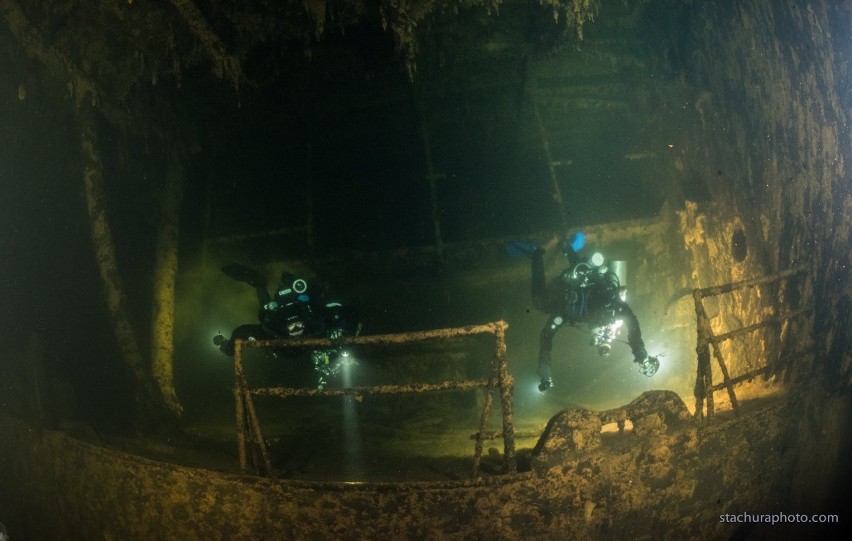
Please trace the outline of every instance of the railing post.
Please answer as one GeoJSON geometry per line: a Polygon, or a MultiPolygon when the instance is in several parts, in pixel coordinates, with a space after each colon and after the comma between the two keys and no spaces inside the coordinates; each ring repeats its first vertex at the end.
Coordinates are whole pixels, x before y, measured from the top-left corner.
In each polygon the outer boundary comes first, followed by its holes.
{"type": "Polygon", "coordinates": [[[485,401],[481,415],[479,430],[477,434],[474,453],[474,458],[472,470],[472,477],[476,478],[479,474],[483,444],[486,434],[487,425],[493,402],[493,395],[495,386],[499,383],[499,371],[498,360],[496,357],[492,360],[491,367],[491,372],[486,389],[485,401]]]}
{"type": "Polygon", "coordinates": [[[506,355],[507,348],[505,340],[505,333],[508,326],[504,320],[495,324],[496,348],[496,357],[498,364],[498,372],[501,395],[501,400],[503,423],[504,455],[504,462],[509,473],[517,473],[517,461],[515,451],[515,445],[513,421],[513,380],[508,371],[506,355]]]}
{"type": "Polygon", "coordinates": [[[694,289],[693,294],[696,314],[697,330],[697,343],[696,347],[697,365],[696,382],[694,392],[696,402],[695,415],[700,419],[704,417],[704,402],[707,401],[707,418],[711,417],[713,413],[712,372],[710,361],[709,321],[703,306],[701,289],[694,289]]]}
{"type": "Polygon", "coordinates": [[[244,474],[247,469],[245,410],[241,356],[242,346],[242,341],[237,340],[234,345],[234,386],[233,390],[235,402],[238,450],[240,470],[244,474]]]}

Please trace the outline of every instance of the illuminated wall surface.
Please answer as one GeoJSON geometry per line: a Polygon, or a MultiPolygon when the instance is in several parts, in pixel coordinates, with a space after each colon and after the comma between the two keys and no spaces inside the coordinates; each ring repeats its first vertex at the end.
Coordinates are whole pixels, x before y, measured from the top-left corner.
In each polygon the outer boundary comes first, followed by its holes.
{"type": "MultiPolygon", "coordinates": [[[[10,539],[783,539],[843,532],[849,441],[852,181],[848,172],[852,9],[844,2],[499,2],[484,7],[475,2],[241,2],[24,2],[3,0],[0,12],[0,322],[7,336],[0,348],[0,521],[10,539]],[[233,360],[215,349],[212,336],[258,320],[254,288],[219,271],[232,262],[252,267],[273,286],[284,269],[358,311],[364,337],[506,321],[505,343],[517,472],[508,473],[500,390],[489,400],[481,389],[392,395],[254,397],[252,404],[269,456],[248,449],[246,471],[239,470],[233,360]],[[536,360],[545,315],[532,307],[529,257],[510,258],[503,246],[518,239],[546,247],[545,272],[554,278],[568,265],[558,246],[569,232],[579,230],[611,261],[625,261],[627,300],[639,319],[647,351],[662,363],[654,377],[640,375],[622,333],[608,357],[598,357],[586,327],[563,329],[553,342],[553,389],[539,393],[536,360]],[[472,478],[477,433],[484,426],[480,462],[472,478]]],[[[412,386],[489,378],[494,340],[467,337],[412,344],[353,345],[353,365],[332,376],[329,387],[412,386]]],[[[307,351],[270,356],[251,349],[244,359],[249,387],[318,386],[307,351]]]]}

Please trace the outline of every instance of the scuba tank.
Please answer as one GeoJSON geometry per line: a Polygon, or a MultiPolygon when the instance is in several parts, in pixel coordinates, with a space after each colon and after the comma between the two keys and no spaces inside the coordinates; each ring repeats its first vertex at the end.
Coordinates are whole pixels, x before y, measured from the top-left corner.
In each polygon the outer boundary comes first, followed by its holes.
{"type": "Polygon", "coordinates": [[[618,294],[622,301],[626,301],[627,279],[627,263],[623,260],[617,260],[615,261],[609,261],[607,266],[610,272],[612,272],[618,279],[619,287],[618,294]]]}

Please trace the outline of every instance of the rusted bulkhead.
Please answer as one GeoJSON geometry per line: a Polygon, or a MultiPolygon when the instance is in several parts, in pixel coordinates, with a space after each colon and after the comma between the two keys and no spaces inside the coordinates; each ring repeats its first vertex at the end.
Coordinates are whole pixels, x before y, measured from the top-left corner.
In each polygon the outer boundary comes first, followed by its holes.
{"type": "Polygon", "coordinates": [[[449,483],[367,484],[313,483],[264,479],[179,466],[148,460],[76,440],[60,432],[35,430],[9,417],[0,417],[0,458],[0,504],[7,526],[17,530],[19,539],[77,538],[94,539],[552,539],[652,538],[664,527],[670,538],[728,538],[736,525],[719,522],[719,514],[735,512],[767,512],[790,488],[777,480],[794,478],[798,454],[783,440],[797,435],[782,428],[785,418],[806,410],[800,401],[777,402],[748,411],[735,420],[719,419],[710,424],[694,422],[677,394],[654,390],[623,407],[603,413],[568,409],[554,416],[534,451],[529,472],[449,483]],[[610,424],[629,427],[622,433],[601,429],[610,424]]]}

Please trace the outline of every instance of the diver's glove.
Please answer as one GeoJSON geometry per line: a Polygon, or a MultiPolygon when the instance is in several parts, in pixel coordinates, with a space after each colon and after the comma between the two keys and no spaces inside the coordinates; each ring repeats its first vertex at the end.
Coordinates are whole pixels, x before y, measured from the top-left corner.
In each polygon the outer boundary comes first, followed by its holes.
{"type": "Polygon", "coordinates": [[[553,387],[553,382],[551,377],[546,377],[548,378],[542,378],[540,384],[538,385],[538,389],[540,392],[544,392],[548,390],[553,387]]]}
{"type": "Polygon", "coordinates": [[[215,346],[219,347],[228,340],[221,334],[217,334],[217,335],[213,337],[213,342],[215,346]]]}

